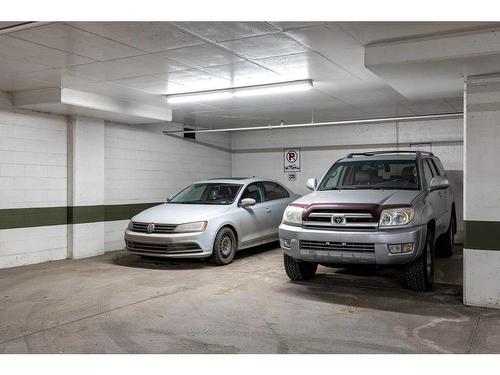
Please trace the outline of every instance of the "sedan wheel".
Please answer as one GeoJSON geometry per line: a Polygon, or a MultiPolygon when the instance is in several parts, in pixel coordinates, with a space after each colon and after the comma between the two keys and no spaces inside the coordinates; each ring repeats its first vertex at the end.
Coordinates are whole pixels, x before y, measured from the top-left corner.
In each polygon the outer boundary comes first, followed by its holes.
{"type": "Polygon", "coordinates": [[[236,250],[237,245],[235,233],[228,227],[223,227],[218,233],[215,239],[211,259],[210,257],[211,262],[217,265],[225,265],[231,263],[234,257],[236,250]]]}
{"type": "Polygon", "coordinates": [[[226,257],[231,253],[232,249],[232,242],[230,236],[226,234],[222,239],[219,246],[219,249],[223,256],[226,257]]]}

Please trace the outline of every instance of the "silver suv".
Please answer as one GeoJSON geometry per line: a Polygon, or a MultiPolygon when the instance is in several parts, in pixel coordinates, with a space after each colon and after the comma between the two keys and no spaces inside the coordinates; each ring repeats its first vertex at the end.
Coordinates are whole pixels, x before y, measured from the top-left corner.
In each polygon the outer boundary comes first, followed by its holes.
{"type": "Polygon", "coordinates": [[[402,279],[406,287],[416,290],[430,290],[433,284],[435,251],[444,256],[451,256],[456,230],[456,217],[455,204],[444,169],[440,160],[431,153],[419,151],[384,151],[380,152],[353,153],[335,163],[327,172],[318,184],[316,179],[308,179],[307,186],[313,192],[291,203],[285,211],[279,230],[280,244],[284,252],[284,267],[289,278],[293,280],[306,280],[314,277],[318,264],[340,268],[351,264],[365,264],[400,267],[402,271],[402,279]]]}

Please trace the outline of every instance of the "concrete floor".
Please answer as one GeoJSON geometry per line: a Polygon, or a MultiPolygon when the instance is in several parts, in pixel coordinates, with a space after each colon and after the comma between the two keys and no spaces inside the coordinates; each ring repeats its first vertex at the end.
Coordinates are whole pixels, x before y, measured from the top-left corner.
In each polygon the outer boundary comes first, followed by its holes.
{"type": "Polygon", "coordinates": [[[242,252],[230,266],[214,267],[202,261],[181,261],[147,260],[121,252],[80,260],[67,260],[17,268],[0,270],[0,353],[487,353],[500,352],[500,311],[466,307],[461,304],[461,250],[452,259],[439,259],[437,274],[438,281],[433,292],[417,293],[401,289],[396,272],[388,270],[337,270],[320,267],[318,277],[311,282],[293,283],[288,280],[282,266],[282,252],[273,245],[242,252]]]}

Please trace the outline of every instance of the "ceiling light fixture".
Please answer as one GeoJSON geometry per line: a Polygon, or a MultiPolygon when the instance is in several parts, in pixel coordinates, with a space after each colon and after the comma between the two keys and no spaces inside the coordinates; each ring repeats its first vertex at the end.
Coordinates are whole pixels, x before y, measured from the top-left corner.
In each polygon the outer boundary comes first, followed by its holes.
{"type": "Polygon", "coordinates": [[[231,98],[233,95],[229,92],[214,92],[210,93],[206,92],[207,93],[202,93],[178,96],[168,97],[167,99],[168,103],[174,104],[178,103],[182,103],[202,101],[206,101],[231,98]]]}
{"type": "Polygon", "coordinates": [[[278,94],[294,92],[307,90],[313,87],[312,80],[308,79],[309,80],[302,80],[276,83],[250,86],[238,87],[224,89],[200,91],[196,92],[166,95],[167,102],[170,104],[207,101],[212,100],[226,99],[234,97],[243,97],[278,94]]]}

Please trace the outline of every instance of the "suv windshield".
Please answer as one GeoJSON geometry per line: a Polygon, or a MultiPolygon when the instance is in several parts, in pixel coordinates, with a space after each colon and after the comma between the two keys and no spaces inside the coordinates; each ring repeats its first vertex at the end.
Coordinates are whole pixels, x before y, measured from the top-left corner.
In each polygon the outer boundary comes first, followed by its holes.
{"type": "Polygon", "coordinates": [[[235,200],[236,196],[242,185],[238,184],[216,183],[197,183],[189,186],[171,199],[168,203],[185,204],[204,204],[225,205],[229,205],[235,200]]]}
{"type": "Polygon", "coordinates": [[[325,176],[317,190],[367,189],[390,189],[419,190],[419,185],[418,170],[415,160],[357,160],[352,161],[345,161],[334,164],[325,176]]]}

